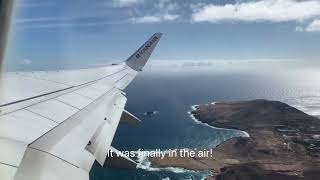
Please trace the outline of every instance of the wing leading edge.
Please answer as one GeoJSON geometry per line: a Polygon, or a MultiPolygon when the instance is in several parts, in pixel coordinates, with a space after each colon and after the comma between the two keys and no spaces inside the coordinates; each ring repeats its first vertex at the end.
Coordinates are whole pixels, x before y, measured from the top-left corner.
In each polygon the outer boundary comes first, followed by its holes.
{"type": "Polygon", "coordinates": [[[94,69],[51,72],[13,73],[4,76],[0,93],[2,97],[14,97],[14,99],[0,99],[0,180],[62,180],[67,178],[73,180],[88,180],[91,167],[95,161],[106,167],[106,156],[111,148],[111,143],[120,120],[124,118],[123,111],[130,115],[131,119],[135,117],[123,109],[127,100],[123,91],[136,75],[137,71],[141,71],[161,37],[161,33],[156,33],[125,62],[118,65],[94,69]],[[23,78],[23,83],[18,86],[8,83],[23,78]],[[30,91],[30,84],[35,87],[43,86],[35,91],[30,91]]]}

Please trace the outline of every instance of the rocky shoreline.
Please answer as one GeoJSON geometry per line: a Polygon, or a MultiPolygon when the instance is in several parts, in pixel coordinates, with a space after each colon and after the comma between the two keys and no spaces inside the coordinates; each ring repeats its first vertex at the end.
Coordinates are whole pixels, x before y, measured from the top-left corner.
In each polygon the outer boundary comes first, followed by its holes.
{"type": "Polygon", "coordinates": [[[167,157],[163,159],[157,158],[150,159],[154,167],[180,167],[193,170],[211,170],[215,172],[216,177],[208,177],[208,179],[241,180],[256,180],[260,179],[289,180],[313,180],[320,179],[320,120],[286,104],[278,101],[258,100],[251,101],[221,102],[212,104],[198,105],[191,113],[197,120],[215,127],[241,130],[249,133],[250,137],[240,137],[229,139],[213,149],[213,157],[202,158],[198,157],[189,158],[183,157],[167,157]]]}

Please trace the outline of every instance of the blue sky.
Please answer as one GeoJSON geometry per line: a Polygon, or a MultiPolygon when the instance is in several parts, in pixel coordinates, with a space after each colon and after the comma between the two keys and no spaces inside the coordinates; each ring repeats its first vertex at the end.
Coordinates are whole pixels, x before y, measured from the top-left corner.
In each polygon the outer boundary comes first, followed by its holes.
{"type": "Polygon", "coordinates": [[[152,58],[158,60],[166,60],[239,59],[298,59],[302,61],[318,60],[320,56],[319,46],[320,38],[320,1],[314,0],[184,0],[57,0],[17,0],[7,59],[9,65],[13,65],[21,67],[32,65],[36,68],[77,66],[101,64],[124,60],[151,35],[156,32],[164,33],[163,39],[152,58]]]}

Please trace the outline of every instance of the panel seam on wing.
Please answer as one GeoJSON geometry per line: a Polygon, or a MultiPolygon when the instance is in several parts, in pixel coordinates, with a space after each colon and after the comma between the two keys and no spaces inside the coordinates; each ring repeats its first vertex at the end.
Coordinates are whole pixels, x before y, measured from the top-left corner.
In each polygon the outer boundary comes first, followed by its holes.
{"type": "Polygon", "coordinates": [[[81,109],[75,106],[61,100],[57,99],[52,99],[58,101],[59,102],[72,107],[78,110],[82,110],[81,109]]]}
{"type": "Polygon", "coordinates": [[[24,110],[25,110],[36,115],[44,118],[51,121],[57,123],[58,124],[60,123],[48,117],[42,115],[29,109],[25,108],[24,110]]]}
{"type": "Polygon", "coordinates": [[[74,85],[64,83],[51,80],[38,77],[34,76],[32,76],[24,74],[17,73],[16,75],[24,77],[28,77],[29,78],[41,80],[54,83],[68,86],[72,86],[74,85]]]}
{"type": "Polygon", "coordinates": [[[77,168],[81,168],[80,167],[64,159],[60,158],[60,157],[53,154],[49,152],[41,150],[42,149],[39,149],[32,147],[29,146],[28,148],[36,150],[41,152],[44,153],[48,154],[61,160],[77,168]]]}
{"type": "Polygon", "coordinates": [[[12,167],[17,168],[20,166],[16,166],[5,163],[1,162],[0,163],[1,164],[12,167]]]}

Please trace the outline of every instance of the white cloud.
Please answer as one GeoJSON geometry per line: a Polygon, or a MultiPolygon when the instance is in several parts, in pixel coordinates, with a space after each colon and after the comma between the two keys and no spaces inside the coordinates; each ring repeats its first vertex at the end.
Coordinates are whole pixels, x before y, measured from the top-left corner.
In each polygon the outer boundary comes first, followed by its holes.
{"type": "Polygon", "coordinates": [[[129,22],[133,24],[142,23],[156,23],[168,21],[172,21],[176,20],[181,16],[173,12],[179,8],[179,7],[177,3],[174,3],[170,0],[159,0],[158,2],[154,4],[154,8],[158,10],[157,11],[150,14],[154,14],[152,15],[148,15],[133,17],[129,19],[129,22]]]}
{"type": "Polygon", "coordinates": [[[320,19],[317,19],[315,20],[305,28],[305,31],[308,32],[320,32],[320,19]]]}
{"type": "Polygon", "coordinates": [[[159,8],[160,9],[165,8],[166,4],[171,2],[169,1],[171,0],[159,0],[158,4],[156,5],[158,9],[159,8]]]}
{"type": "Polygon", "coordinates": [[[166,21],[171,21],[175,20],[179,18],[179,15],[173,14],[167,14],[163,16],[162,19],[166,21]]]}
{"type": "Polygon", "coordinates": [[[118,7],[126,7],[138,4],[143,2],[145,0],[112,0],[114,5],[118,7]]]}
{"type": "Polygon", "coordinates": [[[193,8],[192,21],[195,22],[214,22],[212,23],[223,21],[238,21],[253,22],[260,21],[277,22],[300,21],[315,18],[320,15],[320,1],[316,0],[299,1],[297,0],[262,0],[260,1],[255,1],[232,4],[221,5],[207,4],[200,7],[193,8]]]}
{"type": "Polygon", "coordinates": [[[54,2],[39,2],[41,1],[35,2],[30,2],[26,1],[24,2],[20,1],[15,4],[19,7],[27,8],[31,8],[42,7],[55,5],[54,2]]]}
{"type": "Polygon", "coordinates": [[[159,3],[155,5],[155,7],[163,11],[169,12],[172,11],[176,10],[180,7],[179,6],[177,3],[173,2],[172,2],[169,0],[161,0],[158,2],[159,3]]]}
{"type": "Polygon", "coordinates": [[[28,24],[24,26],[19,26],[19,29],[30,29],[47,28],[66,28],[83,27],[88,27],[105,26],[109,25],[122,24],[126,22],[110,22],[100,21],[98,22],[93,22],[75,23],[68,23],[70,22],[62,23],[48,23],[32,24],[28,24]]]}
{"type": "Polygon", "coordinates": [[[316,19],[314,20],[309,24],[306,26],[297,26],[295,29],[296,32],[320,32],[320,19],[316,19]]]}
{"type": "Polygon", "coordinates": [[[33,23],[44,22],[59,21],[63,21],[72,20],[72,17],[36,17],[32,18],[17,18],[13,20],[17,23],[33,23]]]}
{"type": "Polygon", "coordinates": [[[22,64],[24,65],[28,65],[32,64],[32,61],[28,59],[23,59],[22,64]]]}
{"type": "Polygon", "coordinates": [[[304,30],[304,28],[300,26],[297,26],[295,29],[296,32],[303,32],[304,30]]]}
{"type": "Polygon", "coordinates": [[[134,17],[129,19],[129,22],[133,24],[144,23],[155,23],[167,21],[171,21],[175,20],[179,18],[179,15],[173,14],[165,14],[163,15],[146,16],[138,17],[134,17]]]}
{"type": "Polygon", "coordinates": [[[76,27],[97,26],[102,26],[114,24],[120,24],[127,23],[127,21],[126,20],[118,21],[109,21],[103,20],[104,15],[96,14],[91,14],[93,15],[87,14],[89,15],[75,16],[59,16],[53,17],[55,16],[47,17],[21,17],[23,18],[17,17],[13,20],[17,25],[19,29],[23,29],[28,28],[26,29],[41,28],[55,28],[76,27]],[[86,21],[81,21],[84,20],[86,21]]]}
{"type": "Polygon", "coordinates": [[[134,24],[139,23],[154,23],[162,21],[160,20],[162,19],[158,16],[144,16],[142,17],[134,17],[129,19],[129,22],[134,24]]]}

